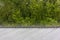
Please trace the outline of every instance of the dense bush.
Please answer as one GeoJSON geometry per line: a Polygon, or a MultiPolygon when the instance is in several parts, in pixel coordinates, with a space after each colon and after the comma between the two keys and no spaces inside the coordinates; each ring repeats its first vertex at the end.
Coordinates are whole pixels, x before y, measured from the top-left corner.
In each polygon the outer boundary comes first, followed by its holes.
{"type": "Polygon", "coordinates": [[[37,25],[43,24],[43,25],[47,24],[51,24],[58,23],[60,22],[60,8],[58,4],[57,0],[1,0],[4,5],[5,6],[0,7],[0,24],[6,23],[10,24],[14,24],[25,25],[36,25],[39,24],[37,25]]]}

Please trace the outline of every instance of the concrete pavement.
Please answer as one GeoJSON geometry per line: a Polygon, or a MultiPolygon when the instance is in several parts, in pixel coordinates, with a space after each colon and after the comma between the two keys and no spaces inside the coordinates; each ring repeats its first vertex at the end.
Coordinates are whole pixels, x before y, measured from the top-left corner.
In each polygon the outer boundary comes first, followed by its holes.
{"type": "Polygon", "coordinates": [[[60,40],[60,28],[0,28],[0,40],[60,40]]]}

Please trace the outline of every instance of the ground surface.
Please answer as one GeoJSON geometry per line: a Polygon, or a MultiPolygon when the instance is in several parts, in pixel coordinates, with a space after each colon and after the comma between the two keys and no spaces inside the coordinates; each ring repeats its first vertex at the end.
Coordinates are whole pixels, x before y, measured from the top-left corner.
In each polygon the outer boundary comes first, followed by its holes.
{"type": "Polygon", "coordinates": [[[60,40],[60,28],[0,28],[0,40],[60,40]]]}

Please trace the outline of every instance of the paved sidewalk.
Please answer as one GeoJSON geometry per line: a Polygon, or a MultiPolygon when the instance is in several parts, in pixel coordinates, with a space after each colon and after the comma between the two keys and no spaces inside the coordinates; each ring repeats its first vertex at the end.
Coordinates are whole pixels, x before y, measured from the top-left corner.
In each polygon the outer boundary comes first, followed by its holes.
{"type": "Polygon", "coordinates": [[[60,28],[0,28],[0,40],[60,40],[60,28]]]}

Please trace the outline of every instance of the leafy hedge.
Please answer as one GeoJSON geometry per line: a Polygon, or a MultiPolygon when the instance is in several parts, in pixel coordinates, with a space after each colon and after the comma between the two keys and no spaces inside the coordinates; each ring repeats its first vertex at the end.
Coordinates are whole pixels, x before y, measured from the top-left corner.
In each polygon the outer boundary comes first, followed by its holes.
{"type": "Polygon", "coordinates": [[[58,23],[60,22],[60,8],[58,4],[57,0],[45,0],[47,1],[43,0],[1,0],[4,5],[5,6],[1,6],[0,9],[0,24],[8,23],[9,24],[14,24],[27,25],[36,25],[39,24],[37,25],[43,24],[43,25],[47,24],[51,24],[58,23]]]}

